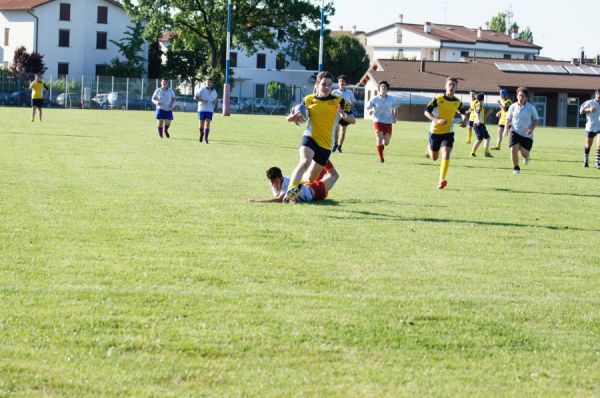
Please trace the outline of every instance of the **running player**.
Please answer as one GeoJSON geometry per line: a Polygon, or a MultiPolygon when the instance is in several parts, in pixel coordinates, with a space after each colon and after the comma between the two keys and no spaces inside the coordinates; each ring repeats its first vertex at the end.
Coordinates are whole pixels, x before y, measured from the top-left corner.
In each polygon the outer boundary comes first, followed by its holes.
{"type": "Polygon", "coordinates": [[[493,157],[490,152],[490,137],[485,124],[484,93],[478,93],[474,111],[475,113],[475,119],[474,128],[476,137],[476,141],[473,146],[471,152],[471,157],[476,157],[476,152],[480,144],[485,140],[484,147],[484,157],[493,157]]]}
{"type": "MultiPolygon", "coordinates": [[[[290,183],[283,201],[288,202],[297,196],[300,192],[300,184],[305,173],[308,174],[306,180],[310,182],[314,181],[328,161],[331,153],[332,139],[339,120],[343,119],[351,124],[355,124],[355,118],[351,111],[345,111],[345,99],[332,95],[333,76],[328,72],[323,71],[318,73],[316,80],[316,94],[307,95],[302,101],[308,112],[308,124],[303,136],[299,150],[300,159],[290,178],[290,183]]],[[[291,114],[287,116],[287,121],[297,123],[303,120],[304,116],[295,107],[291,114]]]]}
{"type": "Polygon", "coordinates": [[[166,79],[161,79],[161,87],[156,89],[152,97],[152,101],[156,106],[156,110],[157,128],[159,137],[163,139],[163,133],[166,138],[170,138],[168,130],[173,119],[173,111],[176,101],[176,97],[174,91],[169,86],[169,81],[166,79]]]}
{"type": "Polygon", "coordinates": [[[440,167],[440,174],[439,178],[438,189],[443,189],[447,186],[447,182],[446,178],[449,165],[450,156],[454,142],[454,132],[453,127],[455,115],[459,113],[462,119],[461,127],[466,127],[466,112],[460,100],[454,96],[458,81],[456,77],[447,77],[445,87],[445,94],[438,95],[428,104],[424,113],[427,118],[431,121],[429,138],[428,153],[429,157],[434,161],[438,158],[440,150],[442,151],[442,159],[440,167]]]}
{"type": "Polygon", "coordinates": [[[511,149],[511,158],[513,166],[513,173],[516,175],[520,174],[519,160],[518,155],[520,151],[524,164],[528,165],[530,152],[533,144],[533,133],[539,121],[539,117],[536,109],[532,104],[528,102],[529,92],[527,88],[520,86],[517,90],[517,98],[518,102],[511,105],[508,111],[505,128],[504,129],[504,135],[506,136],[510,133],[510,139],[509,146],[511,149]]]}
{"type": "Polygon", "coordinates": [[[596,89],[595,92],[594,98],[585,102],[580,106],[580,113],[586,115],[587,122],[585,128],[586,136],[586,141],[584,149],[584,167],[589,167],[589,153],[593,143],[594,137],[597,137],[596,162],[595,167],[600,170],[600,89],[596,89]]]}
{"type": "Polygon", "coordinates": [[[32,108],[32,117],[31,122],[34,122],[36,112],[36,108],[39,113],[39,121],[42,122],[42,108],[44,104],[44,91],[49,89],[47,85],[41,78],[41,74],[35,74],[34,80],[30,83],[29,87],[32,92],[32,98],[31,102],[32,108]]]}
{"type": "Polygon", "coordinates": [[[497,142],[496,146],[492,149],[496,150],[500,150],[506,119],[507,114],[509,108],[513,103],[509,96],[508,90],[502,89],[500,92],[500,97],[498,103],[500,107],[500,111],[497,113],[497,117],[499,117],[499,124],[497,134],[497,142]]]}
{"type": "MultiPolygon", "coordinates": [[[[341,74],[338,78],[338,89],[333,90],[332,94],[334,95],[343,97],[346,103],[346,108],[351,110],[353,105],[356,101],[354,94],[352,90],[346,87],[347,83],[347,79],[346,75],[341,74]]],[[[342,153],[342,146],[344,142],[347,128],[348,122],[343,119],[339,121],[339,127],[336,131],[336,135],[332,152],[339,151],[337,152],[342,153]]]]}
{"type": "Polygon", "coordinates": [[[475,122],[476,115],[475,117],[475,107],[477,100],[477,94],[475,91],[471,90],[470,92],[470,96],[471,100],[470,105],[468,112],[469,113],[468,128],[468,133],[467,137],[466,144],[470,144],[472,140],[473,131],[473,127],[475,122]]]}
{"type": "Polygon", "coordinates": [[[216,90],[213,86],[213,82],[212,77],[207,76],[203,85],[194,95],[193,100],[198,103],[199,134],[199,142],[205,141],[207,145],[209,143],[208,139],[209,135],[211,122],[213,117],[213,113],[218,96],[216,90]]]}
{"type": "Polygon", "coordinates": [[[372,98],[369,102],[366,109],[369,110],[369,114],[373,116],[374,125],[374,129],[376,136],[376,147],[379,155],[380,163],[384,163],[384,150],[385,146],[389,145],[392,135],[392,124],[395,123],[396,115],[396,108],[398,104],[396,97],[387,94],[391,85],[386,81],[382,81],[378,87],[378,95],[372,98]]]}

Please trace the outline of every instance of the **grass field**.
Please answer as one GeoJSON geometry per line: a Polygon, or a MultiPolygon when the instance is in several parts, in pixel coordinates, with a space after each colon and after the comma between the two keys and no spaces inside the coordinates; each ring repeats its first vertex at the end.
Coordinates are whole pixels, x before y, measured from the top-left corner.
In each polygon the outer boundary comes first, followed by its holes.
{"type": "Polygon", "coordinates": [[[600,232],[597,214],[600,203],[600,170],[582,168],[582,130],[538,128],[530,164],[514,177],[505,147],[492,159],[469,159],[464,130],[459,128],[446,191],[436,190],[439,166],[421,156],[428,140],[426,123],[398,123],[383,166],[378,161],[369,121],[350,127],[344,153],[331,158],[342,176],[326,202],[297,205],[243,203],[245,197],[266,198],[271,193],[264,171],[277,164],[288,174],[296,163],[301,128],[285,123],[283,117],[249,116],[215,117],[209,145],[197,143],[194,114],[177,114],[168,141],[156,137],[152,112],[46,110],[44,123],[29,123],[29,109],[1,108],[0,139],[0,397],[107,397],[290,396],[373,397],[599,397],[600,393],[600,232]]]}

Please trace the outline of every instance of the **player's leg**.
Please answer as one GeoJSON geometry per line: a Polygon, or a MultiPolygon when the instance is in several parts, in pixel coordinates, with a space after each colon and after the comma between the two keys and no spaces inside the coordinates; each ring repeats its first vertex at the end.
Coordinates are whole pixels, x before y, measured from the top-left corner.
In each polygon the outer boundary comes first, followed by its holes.
{"type": "Polygon", "coordinates": [[[42,106],[40,105],[41,106],[37,107],[38,109],[39,121],[42,122],[42,106]]]}
{"type": "Polygon", "coordinates": [[[495,147],[493,148],[496,150],[500,150],[502,141],[503,135],[504,126],[500,125],[497,132],[497,142],[495,147]]]}
{"type": "Polygon", "coordinates": [[[474,125],[473,121],[469,121],[468,124],[468,130],[467,139],[465,143],[470,144],[472,140],[473,132],[473,125],[474,125]]]}
{"type": "Polygon", "coordinates": [[[209,142],[208,140],[210,129],[210,127],[212,119],[212,113],[211,116],[208,116],[208,114],[206,120],[205,118],[204,132],[204,136],[206,144],[210,143],[209,142]]]}
{"type": "Polygon", "coordinates": [[[334,138],[333,139],[333,143],[332,152],[336,152],[339,146],[338,144],[338,140],[342,126],[339,124],[338,124],[335,130],[334,138]]]}
{"type": "Polygon", "coordinates": [[[31,122],[34,122],[36,112],[36,108],[38,108],[34,105],[32,105],[32,115],[31,122]]]}
{"type": "Polygon", "coordinates": [[[442,160],[440,166],[440,173],[438,185],[438,189],[444,189],[447,185],[447,174],[449,166],[450,157],[452,149],[453,138],[452,141],[448,140],[443,142],[441,149],[442,160]]]}
{"type": "Polygon", "coordinates": [[[202,112],[198,112],[198,120],[199,138],[199,142],[203,142],[204,136],[204,119],[203,114],[202,112]]]}
{"type": "Polygon", "coordinates": [[[520,149],[520,144],[511,142],[511,148],[510,146],[511,154],[511,159],[513,167],[513,172],[514,174],[518,174],[520,173],[519,160],[518,156],[520,149]]]}
{"type": "Polygon", "coordinates": [[[441,145],[439,141],[436,137],[436,135],[430,133],[429,136],[429,143],[427,149],[427,153],[428,157],[435,161],[438,159],[439,155],[440,145],[441,145]]]}
{"type": "Polygon", "coordinates": [[[340,125],[339,138],[338,136],[337,144],[337,148],[338,152],[342,153],[342,146],[345,140],[347,128],[348,127],[344,125],[340,125]]]}
{"type": "Polygon", "coordinates": [[[596,162],[595,167],[598,169],[600,169],[600,133],[595,133],[597,145],[596,150],[596,162]]]}
{"type": "Polygon", "coordinates": [[[470,156],[472,157],[476,157],[476,152],[478,148],[482,142],[482,140],[477,139],[473,145],[472,149],[471,150],[470,156]]]}
{"type": "Polygon", "coordinates": [[[339,174],[337,172],[335,168],[331,167],[327,172],[321,181],[322,181],[326,188],[328,193],[331,190],[339,178],[339,174]]]}
{"type": "Polygon", "coordinates": [[[167,119],[165,119],[164,122],[164,127],[163,131],[166,138],[170,138],[170,137],[169,130],[168,132],[170,126],[171,120],[167,119]]]}
{"type": "Polygon", "coordinates": [[[299,149],[299,161],[296,167],[290,176],[290,183],[288,187],[288,190],[284,199],[285,202],[289,202],[289,200],[295,197],[299,194],[299,186],[302,178],[310,166],[313,160],[315,154],[314,150],[309,147],[305,145],[301,145],[299,149]]]}
{"type": "Polygon", "coordinates": [[[521,145],[520,150],[520,152],[524,162],[524,164],[528,164],[529,160],[530,152],[531,151],[521,145]]]}
{"type": "Polygon", "coordinates": [[[389,145],[390,141],[391,141],[392,133],[384,133],[383,137],[384,143],[383,141],[384,145],[385,146],[389,145]]]}
{"type": "Polygon", "coordinates": [[[383,131],[377,131],[375,132],[376,136],[376,146],[380,161],[380,163],[384,163],[384,136],[383,131]]]}
{"type": "Polygon", "coordinates": [[[162,119],[157,119],[157,128],[158,134],[160,138],[163,138],[164,124],[164,120],[162,119]]]}
{"type": "Polygon", "coordinates": [[[584,150],[584,167],[589,167],[589,154],[593,143],[593,139],[594,137],[593,133],[586,132],[586,140],[584,150]]]}

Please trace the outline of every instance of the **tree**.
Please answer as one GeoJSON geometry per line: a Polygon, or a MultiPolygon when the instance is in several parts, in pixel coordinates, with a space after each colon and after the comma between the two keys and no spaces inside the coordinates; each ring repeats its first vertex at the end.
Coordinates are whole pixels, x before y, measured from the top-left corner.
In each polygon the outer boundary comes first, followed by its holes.
{"type": "Polygon", "coordinates": [[[123,77],[140,78],[144,73],[144,67],[143,46],[145,42],[142,36],[142,32],[144,32],[144,26],[140,21],[136,21],[135,26],[128,26],[123,38],[119,41],[110,40],[110,42],[116,45],[126,61],[115,58],[111,60],[104,73],[118,77],[123,77]]]}
{"type": "Polygon", "coordinates": [[[349,83],[355,83],[362,77],[369,67],[369,59],[364,48],[358,39],[349,35],[343,35],[331,38],[325,46],[325,53],[326,63],[324,60],[325,69],[330,72],[336,77],[342,74],[346,74],[349,83]]]}
{"type": "Polygon", "coordinates": [[[490,27],[491,30],[496,32],[503,33],[507,33],[507,25],[506,21],[507,15],[505,12],[498,12],[498,14],[497,14],[491,18],[490,27]]]}
{"type": "Polygon", "coordinates": [[[10,70],[13,75],[29,75],[39,73],[44,73],[47,69],[44,64],[42,55],[36,52],[28,53],[24,46],[20,46],[15,50],[12,64],[10,70]]]}
{"type": "MultiPolygon", "coordinates": [[[[213,75],[222,75],[225,68],[227,0],[124,0],[124,8],[136,21],[147,21],[143,35],[150,42],[165,32],[176,32],[186,44],[186,48],[191,51],[198,50],[201,42],[207,46],[207,72],[213,75]]],[[[232,26],[234,39],[233,46],[243,49],[249,54],[265,48],[279,50],[293,56],[292,50],[296,44],[305,40],[305,33],[320,23],[320,6],[310,0],[249,0],[235,2],[232,26]]],[[[328,15],[333,13],[332,0],[326,6],[328,15]]]]}
{"type": "Polygon", "coordinates": [[[527,26],[523,31],[519,33],[519,40],[526,41],[530,43],[533,43],[533,34],[529,26],[527,26]]]}
{"type": "MultiPolygon", "coordinates": [[[[191,82],[208,73],[207,63],[208,51],[207,47],[205,43],[195,41],[192,43],[186,42],[183,37],[176,34],[171,37],[167,55],[167,62],[162,68],[162,77],[178,79],[191,82]]],[[[214,77],[215,85],[221,82],[218,78],[214,77]]]]}
{"type": "Polygon", "coordinates": [[[148,69],[147,74],[149,79],[157,79],[161,77],[162,59],[162,52],[158,40],[156,40],[149,45],[148,54],[148,69]]]}

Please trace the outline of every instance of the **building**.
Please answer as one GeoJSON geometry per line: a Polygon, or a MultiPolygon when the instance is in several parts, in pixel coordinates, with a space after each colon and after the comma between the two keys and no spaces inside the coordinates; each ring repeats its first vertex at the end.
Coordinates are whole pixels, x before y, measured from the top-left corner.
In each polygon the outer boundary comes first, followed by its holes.
{"type": "MultiPolygon", "coordinates": [[[[8,67],[13,59],[15,49],[24,45],[28,52],[38,52],[44,56],[44,62],[47,68],[46,74],[47,78],[68,75],[75,78],[83,75],[90,76],[101,75],[104,67],[114,58],[119,57],[118,49],[110,40],[118,41],[125,37],[124,33],[133,23],[121,4],[114,0],[0,0],[0,31],[3,35],[0,50],[0,61],[4,67],[8,67]]],[[[143,54],[147,54],[146,47],[143,54]]]]}
{"type": "Polygon", "coordinates": [[[379,82],[386,80],[391,84],[390,94],[401,97],[403,104],[400,109],[400,120],[425,120],[423,113],[425,105],[436,94],[443,92],[445,81],[448,76],[454,76],[459,79],[458,96],[466,104],[469,100],[468,92],[472,90],[486,94],[486,103],[492,106],[497,102],[499,89],[508,89],[514,100],[516,91],[519,86],[527,86],[532,93],[530,100],[537,108],[542,125],[562,127],[581,127],[585,122],[585,118],[579,115],[579,104],[592,97],[595,89],[600,88],[600,58],[593,64],[546,60],[518,60],[479,58],[470,62],[424,61],[414,61],[381,59],[372,64],[361,80],[361,84],[365,86],[365,103],[376,95],[379,82]]]}
{"type": "Polygon", "coordinates": [[[397,59],[439,61],[458,61],[464,58],[492,58],[533,60],[539,55],[541,47],[525,41],[518,40],[518,32],[514,31],[511,35],[500,33],[487,29],[478,28],[474,29],[456,25],[436,24],[429,22],[422,24],[414,24],[404,23],[401,15],[400,21],[366,33],[359,31],[343,31],[343,27],[334,34],[344,33],[355,35],[364,46],[372,63],[379,59],[397,59]]]}

